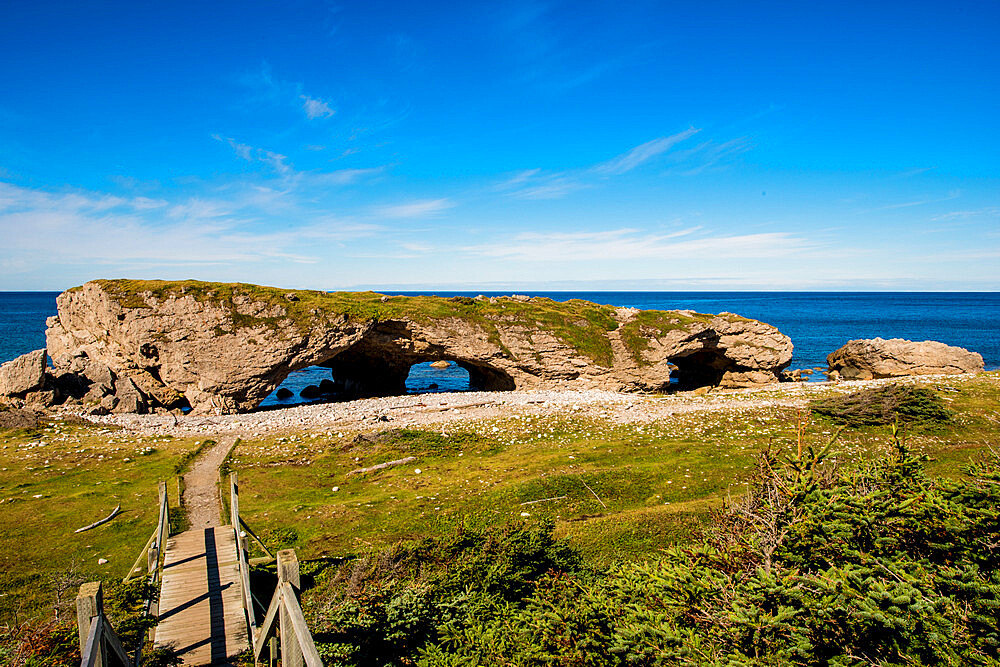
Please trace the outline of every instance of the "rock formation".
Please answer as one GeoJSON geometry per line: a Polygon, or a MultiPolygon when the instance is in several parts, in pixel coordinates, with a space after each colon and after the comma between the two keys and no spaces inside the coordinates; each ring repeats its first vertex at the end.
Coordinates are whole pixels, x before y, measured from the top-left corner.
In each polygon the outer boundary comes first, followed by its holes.
{"type": "Polygon", "coordinates": [[[902,339],[888,339],[876,338],[850,341],[827,357],[830,371],[839,373],[839,377],[846,380],[859,379],[864,380],[899,376],[941,374],[956,374],[980,371],[984,369],[984,361],[980,354],[936,341],[915,342],[902,339]]]}
{"type": "Polygon", "coordinates": [[[197,414],[221,414],[253,409],[293,371],[315,365],[330,367],[332,380],[343,397],[403,394],[410,366],[418,362],[449,360],[468,370],[472,387],[499,391],[520,388],[597,388],[631,391],[659,391],[670,387],[672,370],[681,389],[713,385],[735,387],[776,381],[792,357],[791,341],[772,326],[727,313],[707,315],[684,311],[639,311],[574,300],[562,303],[539,297],[450,298],[385,296],[373,293],[295,292],[243,284],[122,280],[90,282],[58,296],[58,316],[48,320],[47,347],[53,362],[52,381],[64,397],[109,411],[177,410],[189,406],[197,414]]]}
{"type": "Polygon", "coordinates": [[[15,398],[24,398],[28,393],[42,389],[46,382],[46,351],[44,349],[34,351],[21,356],[0,366],[0,395],[15,398]]]}

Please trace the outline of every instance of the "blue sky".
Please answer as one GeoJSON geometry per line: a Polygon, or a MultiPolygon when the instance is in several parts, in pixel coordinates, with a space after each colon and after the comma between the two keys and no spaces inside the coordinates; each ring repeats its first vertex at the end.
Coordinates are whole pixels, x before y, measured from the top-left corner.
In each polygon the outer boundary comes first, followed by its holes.
{"type": "Polygon", "coordinates": [[[298,288],[749,289],[997,290],[1000,286],[1000,5],[993,2],[735,3],[366,3],[221,2],[2,3],[0,14],[0,290],[63,289],[95,277],[176,278],[257,282],[298,288]]]}

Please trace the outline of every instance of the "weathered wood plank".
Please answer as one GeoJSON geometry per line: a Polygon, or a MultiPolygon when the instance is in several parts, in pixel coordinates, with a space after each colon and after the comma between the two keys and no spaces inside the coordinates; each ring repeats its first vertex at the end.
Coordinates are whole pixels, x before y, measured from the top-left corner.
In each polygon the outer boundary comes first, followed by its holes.
{"type": "Polygon", "coordinates": [[[158,625],[155,640],[156,646],[170,646],[179,653],[184,665],[206,665],[222,663],[248,647],[246,616],[243,610],[243,597],[234,529],[227,527],[191,530],[166,540],[158,625]]]}

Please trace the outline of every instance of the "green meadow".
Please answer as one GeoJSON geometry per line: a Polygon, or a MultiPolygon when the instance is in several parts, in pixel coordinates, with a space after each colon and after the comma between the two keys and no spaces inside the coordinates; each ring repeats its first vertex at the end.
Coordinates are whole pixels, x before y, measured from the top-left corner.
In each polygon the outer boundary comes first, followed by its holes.
{"type": "Polygon", "coordinates": [[[111,581],[125,576],[152,532],[157,520],[157,480],[167,480],[170,505],[177,507],[175,475],[189,453],[198,449],[201,440],[173,438],[169,436],[139,437],[121,429],[50,419],[34,428],[0,432],[0,625],[30,620],[71,609],[80,582],[96,580],[111,581]],[[123,512],[109,523],[82,533],[73,532],[109,515],[118,504],[123,512]]]}
{"type": "MultiPolygon", "coordinates": [[[[240,441],[228,464],[241,475],[241,513],[263,539],[280,547],[296,546],[302,558],[349,558],[396,542],[446,534],[461,526],[477,529],[509,522],[554,522],[556,534],[596,562],[647,558],[668,545],[690,539],[727,497],[742,495],[759,454],[765,450],[788,454],[802,445],[820,445],[832,440],[832,460],[847,468],[889,451],[893,442],[888,426],[842,428],[832,420],[795,409],[743,407],[736,402],[730,410],[680,413],[657,422],[622,424],[564,413],[545,416],[515,413],[501,418],[417,429],[387,429],[359,437],[359,433],[324,430],[240,441]],[[353,471],[409,457],[415,461],[367,473],[353,471]]],[[[953,414],[947,423],[910,424],[903,432],[911,449],[929,456],[928,473],[955,476],[976,452],[994,443],[998,427],[998,375],[993,373],[968,381],[930,385],[953,414]]]]}
{"type": "MultiPolygon", "coordinates": [[[[840,426],[834,419],[802,409],[767,406],[735,396],[722,407],[678,413],[644,422],[641,403],[635,409],[637,422],[617,423],[599,411],[542,413],[538,407],[513,408],[501,418],[442,423],[418,428],[357,431],[303,430],[240,440],[223,467],[241,475],[241,515],[272,550],[295,547],[307,573],[331,573],[428,538],[447,540],[464,533],[483,535],[517,526],[548,530],[593,569],[656,560],[673,547],[697,543],[727,502],[744,497],[763,452],[780,458],[832,442],[829,461],[848,471],[894,451],[891,430],[887,425],[840,426]],[[367,472],[363,469],[411,457],[413,461],[367,472]]],[[[11,629],[61,618],[65,624],[73,619],[72,600],[81,581],[102,580],[109,583],[125,575],[155,526],[157,481],[167,480],[171,506],[177,508],[177,476],[205,444],[205,437],[139,436],[126,430],[68,419],[46,418],[35,428],[0,431],[0,625],[11,629]],[[123,514],[106,524],[82,533],[73,531],[102,518],[120,503],[123,514]]],[[[926,458],[927,475],[955,477],[996,443],[1000,421],[1000,372],[923,384],[947,410],[946,420],[906,424],[903,435],[911,451],[926,458]]],[[[307,610],[322,609],[335,578],[303,594],[307,610]]],[[[173,526],[181,528],[184,516],[175,510],[173,526]]],[[[843,396],[843,390],[830,388],[827,397],[843,396]]]]}

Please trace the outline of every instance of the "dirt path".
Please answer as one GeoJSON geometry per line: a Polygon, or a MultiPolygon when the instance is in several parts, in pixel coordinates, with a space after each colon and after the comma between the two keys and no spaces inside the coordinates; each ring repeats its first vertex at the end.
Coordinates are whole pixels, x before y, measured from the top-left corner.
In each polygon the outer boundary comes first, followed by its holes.
{"type": "Polygon", "coordinates": [[[183,476],[184,484],[183,503],[187,511],[191,529],[221,526],[221,510],[217,482],[219,478],[219,469],[236,438],[235,436],[224,436],[216,444],[196,458],[192,465],[191,470],[183,476]]]}

